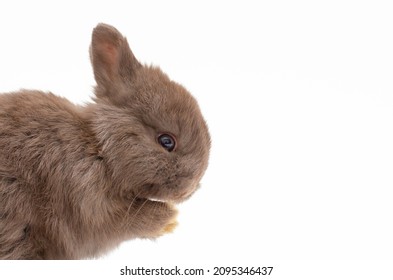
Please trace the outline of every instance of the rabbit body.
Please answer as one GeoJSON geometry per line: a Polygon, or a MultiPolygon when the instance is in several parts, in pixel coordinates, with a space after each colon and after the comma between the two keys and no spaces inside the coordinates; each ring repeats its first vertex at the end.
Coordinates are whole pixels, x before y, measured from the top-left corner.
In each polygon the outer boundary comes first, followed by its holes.
{"type": "Polygon", "coordinates": [[[78,106],[50,93],[26,90],[0,95],[0,218],[0,259],[76,259],[96,257],[119,245],[122,241],[134,238],[155,238],[171,231],[176,225],[176,210],[173,204],[187,199],[197,188],[207,166],[210,146],[210,139],[207,127],[195,99],[181,86],[173,82],[158,68],[140,64],[133,55],[125,38],[114,28],[101,23],[94,29],[91,48],[91,58],[97,83],[95,102],[84,106],[78,106]]]}

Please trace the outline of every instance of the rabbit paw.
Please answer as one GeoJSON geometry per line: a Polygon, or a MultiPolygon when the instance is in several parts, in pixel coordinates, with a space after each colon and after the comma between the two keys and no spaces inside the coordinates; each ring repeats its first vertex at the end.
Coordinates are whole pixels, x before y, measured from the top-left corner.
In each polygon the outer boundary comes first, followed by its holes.
{"type": "Polygon", "coordinates": [[[160,235],[163,235],[168,233],[172,233],[177,226],[178,225],[177,218],[177,211],[172,205],[172,209],[174,212],[174,214],[171,219],[169,219],[167,223],[162,229],[160,233],[160,235]]]}
{"type": "Polygon", "coordinates": [[[174,205],[168,202],[164,202],[148,200],[141,200],[141,205],[137,206],[137,214],[132,217],[132,223],[128,224],[132,227],[132,231],[135,231],[136,236],[148,238],[156,238],[168,233],[172,232],[178,224],[176,219],[178,212],[174,205]]]}

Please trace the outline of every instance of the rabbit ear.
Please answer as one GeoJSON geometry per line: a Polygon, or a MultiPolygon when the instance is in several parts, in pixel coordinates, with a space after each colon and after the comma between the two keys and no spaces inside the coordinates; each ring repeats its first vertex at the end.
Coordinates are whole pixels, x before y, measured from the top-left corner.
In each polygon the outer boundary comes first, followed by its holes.
{"type": "Polygon", "coordinates": [[[115,87],[116,83],[128,80],[132,78],[134,71],[142,65],[140,64],[133,54],[126,40],[118,30],[109,25],[104,24],[100,24],[93,30],[92,41],[90,49],[90,56],[93,67],[95,79],[98,86],[97,97],[102,97],[99,95],[106,95],[110,93],[111,89],[115,87]]]}

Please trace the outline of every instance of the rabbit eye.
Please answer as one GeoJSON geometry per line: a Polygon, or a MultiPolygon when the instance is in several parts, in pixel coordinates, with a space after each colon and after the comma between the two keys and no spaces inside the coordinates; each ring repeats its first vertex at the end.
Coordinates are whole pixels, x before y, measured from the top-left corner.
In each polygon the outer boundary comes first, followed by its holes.
{"type": "Polygon", "coordinates": [[[170,152],[174,150],[176,146],[176,141],[174,137],[168,134],[160,134],[157,139],[159,144],[163,147],[168,151],[170,152]]]}

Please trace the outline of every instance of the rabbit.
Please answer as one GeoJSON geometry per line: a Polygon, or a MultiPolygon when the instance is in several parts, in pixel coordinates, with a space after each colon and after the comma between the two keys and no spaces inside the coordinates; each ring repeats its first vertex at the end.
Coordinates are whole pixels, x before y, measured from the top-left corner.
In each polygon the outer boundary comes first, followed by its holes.
{"type": "Polygon", "coordinates": [[[126,240],[137,238],[154,239],[172,231],[176,226],[177,204],[189,198],[199,187],[199,183],[207,168],[211,142],[208,128],[197,102],[183,86],[173,81],[158,67],[141,64],[134,56],[125,37],[114,27],[101,23],[93,29],[90,56],[96,84],[92,101],[84,105],[76,105],[51,93],[29,90],[0,94],[0,259],[81,259],[98,258],[126,240]]]}

